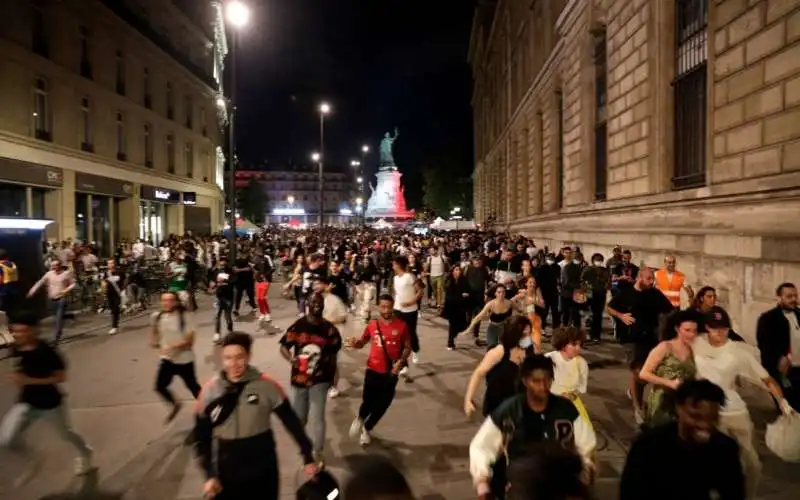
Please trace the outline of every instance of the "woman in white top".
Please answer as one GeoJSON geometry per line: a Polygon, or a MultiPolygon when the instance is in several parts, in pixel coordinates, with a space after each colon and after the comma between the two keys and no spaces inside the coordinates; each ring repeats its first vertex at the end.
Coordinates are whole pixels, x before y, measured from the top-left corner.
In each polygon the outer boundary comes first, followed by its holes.
{"type": "Polygon", "coordinates": [[[586,393],[588,384],[588,363],[580,354],[582,345],[585,339],[585,332],[574,327],[562,327],[553,334],[552,344],[555,350],[544,355],[553,361],[554,367],[554,378],[551,388],[551,392],[569,399],[573,402],[581,415],[590,424],[590,419],[581,399],[581,395],[586,393]]]}
{"type": "Polygon", "coordinates": [[[698,377],[706,379],[716,384],[725,391],[726,405],[720,411],[718,428],[739,443],[740,454],[747,485],[747,498],[754,499],[761,473],[761,464],[753,443],[753,425],[746,404],[737,391],[737,377],[743,378],[767,390],[778,402],[783,414],[791,414],[793,410],[783,395],[780,386],[771,378],[755,356],[754,352],[743,343],[731,341],[728,336],[731,326],[730,317],[721,307],[714,306],[709,311],[704,323],[708,335],[700,335],[694,340],[692,348],[698,377]]]}

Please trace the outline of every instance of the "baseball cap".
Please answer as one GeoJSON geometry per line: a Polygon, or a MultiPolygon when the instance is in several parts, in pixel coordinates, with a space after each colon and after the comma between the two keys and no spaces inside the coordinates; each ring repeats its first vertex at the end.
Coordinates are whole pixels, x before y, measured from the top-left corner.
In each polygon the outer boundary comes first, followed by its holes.
{"type": "Polygon", "coordinates": [[[731,322],[728,313],[722,308],[718,306],[713,306],[706,315],[705,323],[707,327],[716,329],[721,328],[731,328],[731,322]]]}

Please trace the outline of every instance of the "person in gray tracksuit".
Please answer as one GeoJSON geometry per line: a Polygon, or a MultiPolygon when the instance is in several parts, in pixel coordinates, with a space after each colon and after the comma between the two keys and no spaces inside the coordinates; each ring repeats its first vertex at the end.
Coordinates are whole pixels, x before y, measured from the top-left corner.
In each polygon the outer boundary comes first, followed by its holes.
{"type": "Polygon", "coordinates": [[[311,441],[305,433],[304,426],[292,408],[282,388],[274,381],[249,364],[252,342],[251,336],[243,333],[230,333],[223,341],[223,370],[206,383],[197,401],[195,433],[196,453],[205,477],[204,492],[207,498],[245,500],[250,499],[277,500],[279,493],[279,473],[275,442],[271,424],[271,414],[277,415],[299,446],[305,465],[305,472],[309,477],[317,473],[317,466],[313,461],[311,441]]]}

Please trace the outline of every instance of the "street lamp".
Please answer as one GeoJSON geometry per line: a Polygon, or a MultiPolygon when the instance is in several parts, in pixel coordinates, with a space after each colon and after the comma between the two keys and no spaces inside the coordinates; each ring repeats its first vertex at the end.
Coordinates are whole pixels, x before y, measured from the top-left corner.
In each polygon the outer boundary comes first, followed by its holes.
{"type": "Polygon", "coordinates": [[[328,103],[324,102],[319,105],[320,127],[320,153],[316,155],[317,157],[314,161],[318,161],[319,179],[319,225],[321,229],[323,225],[324,209],[324,186],[323,165],[322,156],[324,153],[324,117],[331,112],[331,107],[328,103]]]}
{"type": "Polygon", "coordinates": [[[237,159],[235,149],[235,131],[234,127],[236,107],[236,51],[238,36],[238,30],[244,27],[248,22],[250,15],[249,9],[243,2],[236,0],[230,0],[226,6],[225,17],[228,24],[233,28],[230,52],[230,72],[231,76],[230,89],[230,97],[226,99],[222,94],[217,99],[217,105],[228,108],[229,121],[228,125],[229,141],[229,209],[230,239],[229,262],[236,262],[236,220],[238,216],[236,212],[236,200],[235,177],[236,163],[237,159]]]}
{"type": "Polygon", "coordinates": [[[316,163],[320,161],[321,157],[321,156],[319,153],[315,152],[311,154],[311,159],[316,163]]]}
{"type": "Polygon", "coordinates": [[[357,198],[356,199],[356,203],[359,207],[360,206],[363,204],[363,198],[359,197],[357,198]]]}
{"type": "Polygon", "coordinates": [[[369,153],[370,149],[368,145],[363,145],[362,148],[362,153],[369,153]]]}
{"type": "Polygon", "coordinates": [[[356,180],[358,184],[361,184],[363,181],[363,179],[360,175],[356,180]]]}

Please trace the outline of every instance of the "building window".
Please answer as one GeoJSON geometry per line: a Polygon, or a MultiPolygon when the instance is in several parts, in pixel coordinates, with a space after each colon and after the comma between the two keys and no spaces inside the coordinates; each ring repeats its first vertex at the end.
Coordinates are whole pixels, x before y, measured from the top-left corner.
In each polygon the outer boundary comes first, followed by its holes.
{"type": "Polygon", "coordinates": [[[606,36],[605,27],[595,35],[594,57],[595,67],[595,149],[594,153],[595,167],[595,187],[594,198],[598,201],[606,199],[607,187],[607,129],[606,125],[607,115],[607,69],[606,36]]]}
{"type": "Polygon", "coordinates": [[[125,65],[124,56],[121,50],[116,50],[116,89],[117,93],[124,96],[126,92],[125,71],[125,65]]]}
{"type": "Polygon", "coordinates": [[[146,167],[151,168],[153,167],[153,159],[152,136],[152,130],[150,124],[145,124],[143,128],[143,137],[144,157],[145,161],[144,162],[146,167]]]}
{"type": "Polygon", "coordinates": [[[173,134],[168,134],[166,138],[167,169],[168,173],[175,173],[175,142],[173,134]]]}
{"type": "Polygon", "coordinates": [[[206,113],[205,107],[203,105],[200,109],[200,118],[201,132],[203,136],[203,137],[207,137],[206,113]]]}
{"type": "Polygon", "coordinates": [[[125,144],[125,134],[124,117],[121,112],[116,112],[116,131],[117,153],[117,159],[120,161],[126,161],[127,159],[125,144]]]}
{"type": "Polygon", "coordinates": [[[173,88],[171,82],[167,82],[166,87],[166,97],[167,115],[168,119],[174,119],[174,95],[173,88]]]}
{"type": "Polygon", "coordinates": [[[47,81],[42,78],[36,78],[34,88],[33,116],[34,126],[34,136],[38,139],[48,141],[52,141],[52,137],[50,125],[49,94],[49,89],[47,81]]]}
{"type": "Polygon", "coordinates": [[[89,29],[84,26],[79,27],[80,39],[80,75],[86,78],[92,79],[92,67],[90,55],[90,41],[91,35],[89,29]]]}
{"type": "Polygon", "coordinates": [[[143,77],[143,100],[144,106],[148,109],[152,109],[152,104],[151,81],[149,69],[145,66],[143,77]]]}
{"type": "Polygon", "coordinates": [[[193,146],[191,142],[186,142],[184,150],[184,162],[187,178],[194,178],[194,161],[193,146]]]}
{"type": "Polygon", "coordinates": [[[675,166],[672,181],[672,189],[684,189],[704,186],[706,182],[707,80],[707,66],[708,48],[707,44],[708,0],[677,0],[676,5],[676,77],[674,82],[675,124],[674,128],[675,140],[675,166]]]}
{"type": "Polygon", "coordinates": [[[184,101],[185,121],[185,126],[189,129],[193,129],[193,111],[194,113],[193,105],[193,101],[191,96],[186,96],[184,101]]]}
{"type": "Polygon", "coordinates": [[[90,101],[88,97],[84,97],[81,101],[81,151],[93,152],[92,132],[91,113],[90,101]]]}
{"type": "Polygon", "coordinates": [[[34,53],[44,57],[49,57],[49,43],[47,35],[45,11],[43,0],[36,0],[33,2],[32,23],[32,49],[34,53]]]}
{"type": "Polygon", "coordinates": [[[556,112],[557,110],[556,137],[557,148],[556,157],[556,190],[555,195],[558,209],[564,206],[564,154],[564,142],[563,138],[564,130],[564,104],[562,91],[556,92],[556,112]]]}

